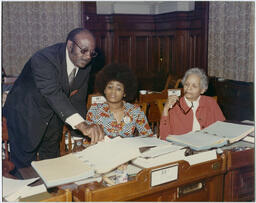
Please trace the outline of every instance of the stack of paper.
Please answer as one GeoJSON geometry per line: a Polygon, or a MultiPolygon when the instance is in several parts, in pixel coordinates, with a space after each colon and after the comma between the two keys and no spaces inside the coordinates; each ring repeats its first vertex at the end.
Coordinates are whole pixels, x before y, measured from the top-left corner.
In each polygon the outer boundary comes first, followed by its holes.
{"type": "MultiPolygon", "coordinates": [[[[139,149],[143,147],[154,147],[167,146],[174,147],[171,143],[153,137],[149,137],[141,138],[142,137],[127,138],[115,137],[117,138],[110,139],[106,138],[106,140],[97,144],[87,148],[81,152],[77,152],[76,155],[79,159],[89,164],[95,169],[97,173],[106,173],[114,169],[120,165],[125,163],[138,157],[142,155],[139,149]]],[[[176,150],[176,148],[170,150],[176,150]]],[[[166,153],[166,149],[165,151],[164,153],[166,153]]]]}
{"type": "Polygon", "coordinates": [[[167,140],[184,146],[188,146],[193,149],[196,150],[206,150],[211,148],[220,147],[230,143],[233,143],[240,140],[246,136],[250,133],[254,131],[254,126],[248,125],[238,124],[218,121],[213,124],[202,130],[193,132],[190,132],[186,134],[180,135],[171,135],[167,136],[167,140]]]}
{"type": "Polygon", "coordinates": [[[24,180],[12,179],[4,177],[3,178],[3,185],[2,183],[3,189],[3,195],[2,193],[3,198],[9,202],[15,202],[19,201],[19,198],[22,198],[36,194],[41,193],[46,191],[46,189],[44,185],[40,185],[32,187],[28,186],[30,184],[34,182],[39,179],[39,177],[37,178],[28,179],[24,180]]]}
{"type": "Polygon", "coordinates": [[[94,169],[92,168],[87,164],[80,160],[73,154],[69,154],[64,156],[56,158],[39,161],[33,161],[31,164],[38,174],[41,177],[45,184],[47,188],[53,187],[59,185],[73,182],[94,176],[94,169]]]}
{"type": "Polygon", "coordinates": [[[145,168],[149,168],[178,161],[183,160],[187,161],[190,165],[192,165],[200,163],[207,161],[213,160],[217,158],[216,151],[217,150],[212,150],[204,152],[200,152],[200,153],[188,156],[185,156],[185,153],[186,149],[181,149],[176,151],[159,156],[151,158],[138,157],[138,158],[132,161],[133,164],[140,167],[145,168]]]}

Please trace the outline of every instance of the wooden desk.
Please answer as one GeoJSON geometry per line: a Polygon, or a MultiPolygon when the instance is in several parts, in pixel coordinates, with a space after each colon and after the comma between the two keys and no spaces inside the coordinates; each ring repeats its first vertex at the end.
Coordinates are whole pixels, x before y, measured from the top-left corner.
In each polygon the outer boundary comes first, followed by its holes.
{"type": "Polygon", "coordinates": [[[74,202],[75,201],[222,201],[223,195],[223,186],[224,174],[226,170],[226,159],[224,154],[215,160],[209,161],[191,166],[186,161],[178,161],[178,179],[174,181],[156,186],[151,186],[151,174],[152,170],[157,169],[164,166],[168,166],[173,164],[168,164],[148,169],[144,169],[137,175],[135,179],[128,182],[107,187],[100,183],[86,184],[80,186],[72,192],[74,202]]]}
{"type": "Polygon", "coordinates": [[[224,201],[252,201],[256,200],[254,195],[255,191],[254,178],[255,178],[254,171],[254,153],[255,153],[254,149],[246,149],[248,150],[238,151],[226,151],[227,157],[227,172],[225,176],[224,195],[224,201]]]}
{"type": "MultiPolygon", "coordinates": [[[[175,162],[179,165],[178,172],[178,179],[174,181],[155,186],[151,186],[151,172],[164,166],[169,166],[176,163],[171,163],[160,166],[142,170],[134,179],[124,183],[108,187],[101,183],[96,183],[96,182],[71,188],[67,187],[72,191],[73,201],[254,201],[255,196],[254,195],[254,147],[248,145],[250,149],[245,149],[241,151],[234,151],[234,147],[239,146],[237,143],[228,147],[223,148],[224,153],[215,160],[210,161],[190,166],[187,162],[183,161],[175,162]]],[[[35,177],[35,172],[32,172],[33,168],[26,168],[20,171],[23,177],[30,178],[35,177]]]]}

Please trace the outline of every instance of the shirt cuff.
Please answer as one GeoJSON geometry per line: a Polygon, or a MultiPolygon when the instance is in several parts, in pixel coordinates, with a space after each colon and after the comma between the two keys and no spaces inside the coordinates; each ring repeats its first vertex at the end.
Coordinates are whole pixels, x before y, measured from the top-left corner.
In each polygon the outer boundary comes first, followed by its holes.
{"type": "Polygon", "coordinates": [[[74,127],[80,123],[85,121],[82,116],[78,113],[76,113],[68,117],[65,121],[66,123],[70,125],[73,129],[77,129],[74,127]]]}

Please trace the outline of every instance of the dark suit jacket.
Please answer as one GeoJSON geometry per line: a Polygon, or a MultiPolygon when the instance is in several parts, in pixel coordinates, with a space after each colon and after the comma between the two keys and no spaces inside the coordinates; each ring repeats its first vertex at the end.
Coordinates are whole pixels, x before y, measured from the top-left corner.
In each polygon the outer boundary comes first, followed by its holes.
{"type": "Polygon", "coordinates": [[[66,63],[66,43],[61,43],[42,49],[35,53],[25,65],[22,71],[8,95],[3,111],[4,115],[7,119],[8,126],[12,126],[18,128],[21,133],[10,134],[9,136],[11,140],[19,143],[25,151],[33,151],[38,145],[44,133],[51,118],[55,113],[64,122],[71,114],[78,113],[85,118],[86,112],[86,99],[88,86],[89,74],[91,69],[90,65],[82,69],[80,68],[73,83],[71,88],[69,87],[66,63]],[[69,97],[71,91],[78,89],[78,93],[71,97],[69,97]]]}

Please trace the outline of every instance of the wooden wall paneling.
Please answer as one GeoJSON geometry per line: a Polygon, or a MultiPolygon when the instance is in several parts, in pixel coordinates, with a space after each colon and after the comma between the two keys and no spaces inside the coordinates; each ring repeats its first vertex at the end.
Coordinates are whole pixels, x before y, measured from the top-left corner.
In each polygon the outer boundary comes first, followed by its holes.
{"type": "Polygon", "coordinates": [[[190,31],[189,38],[189,60],[188,64],[189,67],[193,67],[204,68],[203,63],[202,65],[201,59],[200,61],[202,54],[201,56],[202,48],[201,49],[202,41],[201,34],[200,30],[195,30],[197,31],[190,31]]]}
{"type": "Polygon", "coordinates": [[[168,36],[169,48],[169,73],[173,75],[178,75],[176,70],[174,68],[174,53],[175,49],[174,42],[174,35],[170,35],[168,36]]]}
{"type": "Polygon", "coordinates": [[[159,48],[158,37],[155,35],[153,35],[151,39],[151,48],[150,52],[152,56],[152,57],[153,58],[149,59],[151,63],[150,71],[151,69],[152,71],[153,72],[157,72],[159,71],[160,63],[160,55],[159,48]]]}
{"type": "Polygon", "coordinates": [[[188,34],[187,31],[178,31],[175,33],[174,44],[175,47],[174,52],[174,68],[176,72],[178,77],[182,77],[187,69],[189,68],[188,65],[188,47],[187,38],[188,34]]]}
{"type": "Polygon", "coordinates": [[[174,74],[178,77],[182,77],[187,69],[196,66],[207,70],[207,65],[208,13],[208,2],[195,2],[195,11],[183,12],[175,12],[157,15],[133,15],[123,14],[101,15],[96,14],[96,2],[83,2],[83,25],[92,31],[97,37],[97,44],[105,53],[107,64],[114,62],[125,63],[132,67],[138,75],[139,83],[139,88],[160,91],[164,88],[164,83],[167,77],[168,73],[174,74]]]}
{"type": "Polygon", "coordinates": [[[132,64],[131,51],[132,53],[132,36],[128,33],[125,35],[116,35],[115,33],[114,46],[114,53],[113,51],[114,57],[113,55],[114,62],[119,63],[123,63],[128,65],[131,66],[132,64]]]}
{"type": "Polygon", "coordinates": [[[150,75],[151,73],[150,69],[149,68],[149,36],[137,36],[139,35],[135,36],[135,44],[134,42],[135,48],[133,52],[133,56],[135,64],[134,67],[135,70],[134,70],[137,74],[138,77],[140,77],[146,74],[146,75],[150,75]]]}

